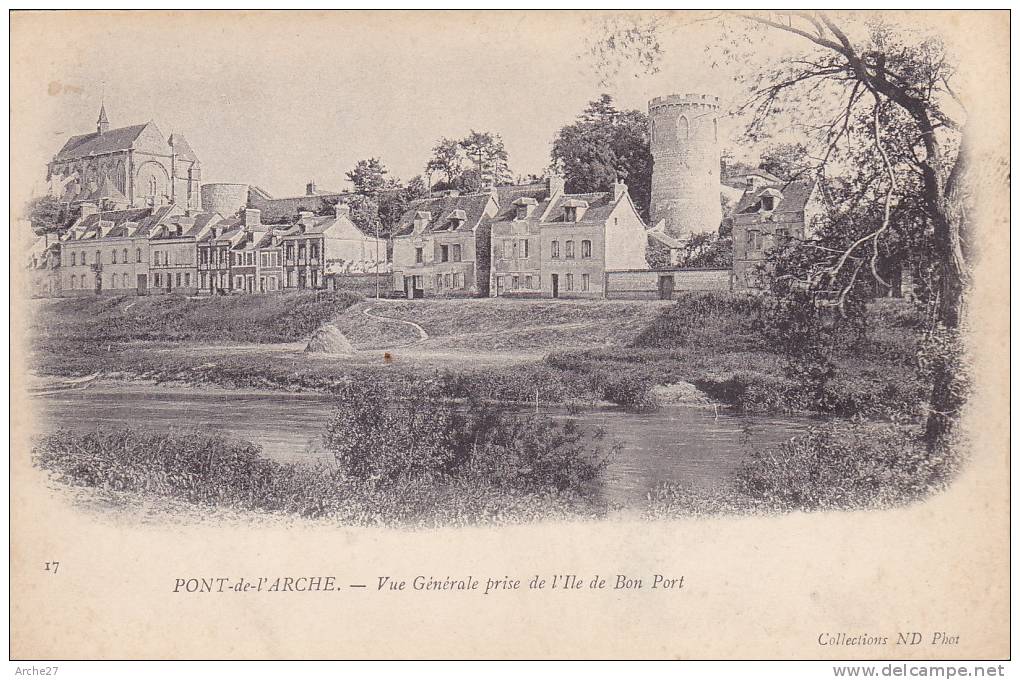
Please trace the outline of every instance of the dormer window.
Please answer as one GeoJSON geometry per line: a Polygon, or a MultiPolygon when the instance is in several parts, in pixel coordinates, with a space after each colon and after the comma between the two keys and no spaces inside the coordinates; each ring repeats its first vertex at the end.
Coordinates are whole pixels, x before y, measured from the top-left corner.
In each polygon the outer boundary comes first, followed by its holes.
{"type": "Polygon", "coordinates": [[[536,199],[529,197],[521,197],[514,201],[513,204],[516,208],[515,220],[525,220],[529,218],[537,204],[536,199]]]}
{"type": "Polygon", "coordinates": [[[583,217],[584,213],[588,207],[588,202],[577,199],[569,199],[563,203],[564,219],[567,222],[577,222],[583,217]]]}
{"type": "Polygon", "coordinates": [[[424,230],[431,218],[431,213],[427,211],[417,211],[415,215],[413,223],[414,233],[420,233],[424,230]]]}
{"type": "Polygon", "coordinates": [[[450,214],[449,221],[451,230],[457,230],[463,225],[466,220],[466,214],[464,210],[459,209],[454,211],[450,214]]]}
{"type": "Polygon", "coordinates": [[[762,196],[762,211],[770,211],[774,210],[775,206],[775,197],[771,196],[762,196]]]}

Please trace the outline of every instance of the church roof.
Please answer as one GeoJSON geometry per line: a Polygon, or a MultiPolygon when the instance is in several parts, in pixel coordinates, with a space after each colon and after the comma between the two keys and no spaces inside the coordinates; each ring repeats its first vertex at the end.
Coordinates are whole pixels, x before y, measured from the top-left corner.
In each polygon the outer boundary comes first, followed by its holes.
{"type": "Polygon", "coordinates": [[[183,135],[179,133],[173,133],[168,140],[169,145],[173,148],[175,155],[180,159],[192,161],[198,161],[197,157],[187,141],[183,135]]]}
{"type": "Polygon", "coordinates": [[[103,134],[93,133],[71,137],[56,155],[55,160],[59,161],[80,158],[86,156],[108,153],[130,149],[136,140],[150,123],[132,126],[110,130],[103,134]]]}

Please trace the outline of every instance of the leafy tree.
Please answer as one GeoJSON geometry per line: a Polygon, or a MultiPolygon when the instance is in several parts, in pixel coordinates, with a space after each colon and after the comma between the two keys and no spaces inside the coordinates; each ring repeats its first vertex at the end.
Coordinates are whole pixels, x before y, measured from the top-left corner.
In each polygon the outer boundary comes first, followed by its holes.
{"type": "Polygon", "coordinates": [[[388,171],[379,159],[375,157],[358,161],[354,169],[346,173],[348,180],[352,182],[357,193],[367,196],[374,196],[382,189],[386,188],[388,184],[386,177],[388,171]]]}
{"type": "Polygon", "coordinates": [[[693,234],[685,241],[681,250],[678,264],[682,267],[699,268],[724,268],[732,266],[733,246],[731,238],[721,236],[716,232],[704,232],[693,234]]]}
{"type": "Polygon", "coordinates": [[[66,230],[71,220],[66,206],[54,197],[50,196],[42,196],[29,202],[26,212],[34,233],[40,236],[50,234],[59,234],[66,230]]]}
{"type": "Polygon", "coordinates": [[[813,169],[814,164],[808,157],[807,147],[801,142],[796,143],[781,143],[770,145],[761,153],[759,168],[781,179],[788,181],[802,178],[810,174],[813,169]]]}
{"type": "Polygon", "coordinates": [[[428,183],[430,187],[436,187],[431,178],[438,174],[444,178],[445,182],[444,188],[453,188],[463,172],[464,158],[459,141],[442,137],[433,148],[431,157],[426,165],[425,173],[429,180],[428,183]]]}
{"type": "Polygon", "coordinates": [[[466,189],[479,191],[486,186],[499,186],[513,183],[513,175],[509,168],[508,155],[500,135],[487,132],[479,132],[471,129],[470,134],[459,142],[460,146],[469,160],[475,163],[474,181],[466,189]]]}
{"type": "Polygon", "coordinates": [[[366,234],[374,235],[378,232],[380,237],[384,237],[379,212],[379,205],[374,198],[358,194],[351,194],[338,198],[324,198],[318,211],[317,215],[333,215],[338,202],[347,203],[351,209],[350,217],[353,223],[366,234]]]}
{"type": "Polygon", "coordinates": [[[609,94],[602,94],[599,99],[591,101],[575,122],[561,128],[553,144],[551,155],[553,167],[563,172],[567,191],[578,193],[609,191],[617,179],[627,182],[630,194],[641,214],[647,218],[650,205],[652,164],[647,115],[637,110],[617,111],[609,94]]]}
{"type": "MultiPolygon", "coordinates": [[[[928,335],[941,338],[943,350],[931,363],[932,388],[926,430],[929,447],[937,447],[951,435],[965,399],[959,367],[959,328],[964,315],[971,263],[967,247],[974,179],[967,162],[968,133],[962,120],[966,115],[954,90],[955,63],[939,36],[878,19],[851,15],[841,18],[817,10],[720,14],[723,30],[732,36],[743,30],[748,40],[733,41],[729,58],[739,61],[751,94],[741,112],[750,117],[746,134],[753,142],[767,136],[777,127],[777,113],[784,128],[797,123],[819,148],[820,168],[838,174],[840,167],[849,168],[843,202],[859,211],[867,205],[872,221],[834,219],[832,229],[842,231],[842,245],[829,250],[815,249],[819,262],[808,267],[817,274],[801,283],[813,299],[847,314],[848,302],[861,290],[885,282],[879,269],[883,251],[899,232],[910,231],[908,240],[924,244],[911,251],[922,273],[928,335]],[[756,37],[767,40],[776,35],[800,41],[803,51],[766,64],[754,50],[756,37]]],[[[659,22],[621,24],[617,16],[591,48],[598,66],[614,68],[620,64],[619,36],[631,30],[629,59],[651,71],[660,55],[632,46],[647,46],[664,26],[659,22]]],[[[1006,169],[1009,161],[1004,157],[991,161],[1006,169]]]]}
{"type": "Polygon", "coordinates": [[[378,212],[381,223],[380,235],[386,238],[390,237],[403,214],[414,200],[426,197],[428,193],[428,189],[423,178],[419,175],[411,179],[406,186],[401,187],[397,190],[386,191],[379,194],[378,199],[379,206],[378,212]]]}

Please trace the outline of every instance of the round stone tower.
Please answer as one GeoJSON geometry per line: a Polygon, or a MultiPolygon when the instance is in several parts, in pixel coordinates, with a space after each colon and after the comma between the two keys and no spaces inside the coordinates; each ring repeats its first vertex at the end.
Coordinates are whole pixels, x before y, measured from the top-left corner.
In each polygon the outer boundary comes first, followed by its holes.
{"type": "Polygon", "coordinates": [[[672,236],[682,238],[694,233],[718,230],[721,220],[720,189],[720,156],[717,131],[719,109],[718,96],[686,94],[653,98],[649,103],[650,136],[653,165],[650,214],[653,226],[665,219],[665,231],[672,236]]]}

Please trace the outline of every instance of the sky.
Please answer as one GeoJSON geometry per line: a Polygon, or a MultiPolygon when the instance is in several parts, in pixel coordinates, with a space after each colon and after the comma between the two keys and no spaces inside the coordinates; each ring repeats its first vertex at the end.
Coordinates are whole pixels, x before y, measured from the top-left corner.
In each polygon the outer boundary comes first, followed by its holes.
{"type": "Polygon", "coordinates": [[[447,13],[419,14],[351,13],[239,14],[132,13],[79,15],[56,31],[61,15],[22,15],[14,28],[32,55],[19,61],[16,44],[13,69],[23,76],[24,93],[14,104],[28,122],[18,140],[26,172],[34,173],[41,189],[47,163],[70,135],[93,131],[102,100],[113,128],[153,120],[164,134],[183,133],[202,162],[203,182],[239,182],[259,185],[278,196],[302,193],[308,180],[330,190],[348,186],[344,173],[361,158],[380,157],[394,176],[406,179],[421,172],[438,138],[461,137],[474,128],[502,134],[514,174],[540,173],[548,165],[551,143],[558,129],[571,121],[604,90],[617,97],[619,106],[646,110],[648,98],[665,94],[691,92],[719,93],[721,77],[707,65],[704,48],[693,45],[675,54],[677,67],[647,78],[625,75],[605,88],[585,54],[585,35],[592,30],[590,14],[563,12],[537,13],[447,13]]]}
{"type": "MultiPolygon", "coordinates": [[[[406,180],[422,171],[434,144],[441,137],[459,138],[473,129],[502,134],[514,174],[540,173],[548,165],[551,143],[560,127],[573,121],[589,101],[608,91],[622,108],[646,109],[649,98],[674,93],[707,93],[722,97],[727,110],[740,99],[733,75],[755,65],[723,59],[726,50],[738,49],[745,36],[720,32],[717,22],[701,22],[687,13],[657,15],[664,22],[662,71],[651,75],[626,70],[607,85],[600,84],[585,40],[608,15],[589,12],[233,12],[160,12],[16,13],[12,19],[12,197],[45,190],[45,165],[69,136],[93,131],[101,101],[114,128],[153,120],[164,134],[183,133],[201,160],[204,182],[238,182],[258,185],[277,196],[300,194],[309,180],[328,190],[348,187],[345,174],[360,159],[379,156],[394,176],[406,180]]],[[[741,159],[755,156],[736,142],[739,122],[723,116],[719,140],[741,159]]],[[[789,49],[774,33],[754,48],[765,58],[789,49]]]]}

